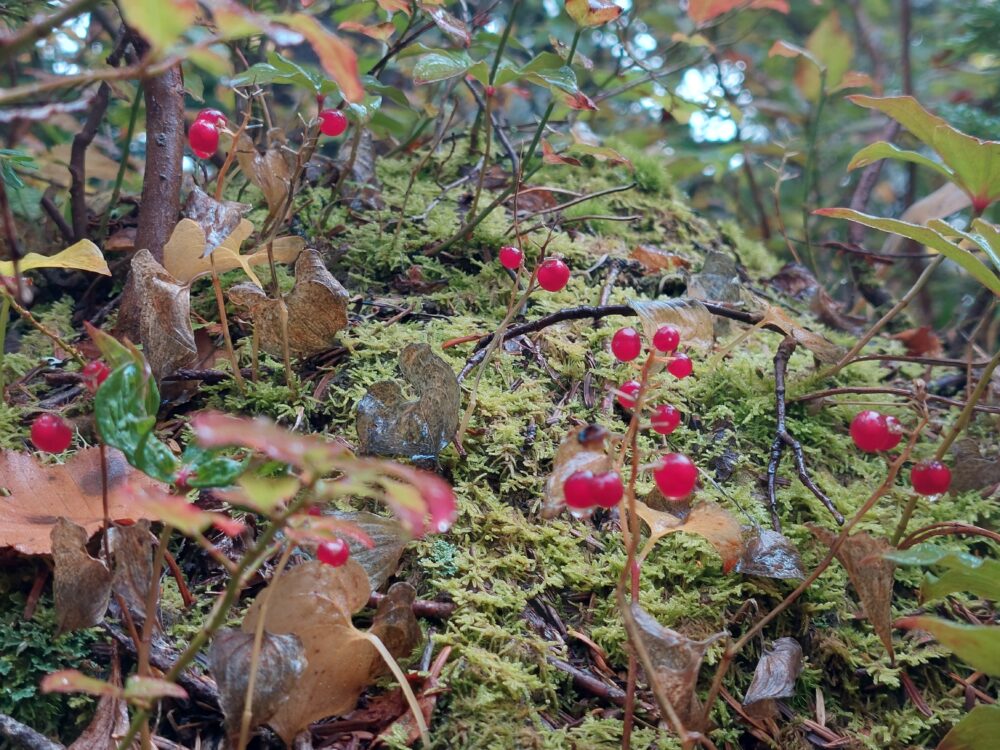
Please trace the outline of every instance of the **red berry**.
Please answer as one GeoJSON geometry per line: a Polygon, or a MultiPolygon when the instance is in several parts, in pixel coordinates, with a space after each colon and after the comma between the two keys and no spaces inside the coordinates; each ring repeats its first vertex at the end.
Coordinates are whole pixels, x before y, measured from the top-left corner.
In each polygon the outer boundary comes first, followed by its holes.
{"type": "Polygon", "coordinates": [[[561,259],[555,258],[546,258],[537,269],[537,279],[540,286],[544,289],[551,292],[557,292],[564,288],[568,282],[570,275],[570,271],[568,267],[561,259]]]}
{"type": "Polygon", "coordinates": [[[886,438],[880,450],[887,451],[894,449],[901,441],[903,436],[903,426],[896,417],[886,415],[885,420],[887,429],[886,438]]]}
{"type": "Polygon", "coordinates": [[[636,398],[641,386],[640,382],[633,380],[629,380],[621,385],[619,389],[620,392],[617,397],[618,403],[624,408],[630,410],[636,405],[636,398]]]}
{"type": "Polygon", "coordinates": [[[654,347],[659,351],[666,353],[672,353],[678,348],[680,341],[680,333],[678,329],[671,325],[667,325],[659,328],[654,334],[653,343],[654,347]]]}
{"type": "Polygon", "coordinates": [[[345,564],[348,560],[350,556],[350,550],[348,545],[341,538],[336,540],[324,542],[318,545],[317,552],[317,559],[323,563],[335,567],[339,567],[345,564]]]}
{"type": "Polygon", "coordinates": [[[667,370],[678,379],[683,379],[692,374],[693,368],[692,360],[686,354],[678,354],[667,364],[667,370]]]}
{"type": "Polygon", "coordinates": [[[495,96],[496,92],[496,88],[492,85],[485,86],[485,92],[487,97],[491,97],[495,96]]]}
{"type": "Polygon", "coordinates": [[[695,465],[685,454],[671,453],[663,456],[653,471],[654,479],[664,497],[671,500],[680,500],[689,496],[695,487],[698,475],[698,471],[695,465]]]}
{"type": "Polygon", "coordinates": [[[523,253],[519,248],[511,246],[502,246],[499,251],[499,259],[502,266],[510,270],[515,270],[521,266],[523,259],[523,253]]]}
{"type": "Polygon", "coordinates": [[[884,449],[891,437],[885,417],[877,411],[871,410],[864,410],[856,415],[850,424],[850,434],[854,443],[859,450],[866,452],[877,452],[884,449]]]}
{"type": "Polygon", "coordinates": [[[578,471],[569,476],[564,483],[563,489],[566,506],[573,509],[586,509],[596,505],[598,495],[595,477],[592,471],[578,471]]]}
{"type": "Polygon", "coordinates": [[[324,109],[319,113],[320,123],[320,131],[325,135],[335,137],[341,135],[347,129],[348,123],[347,117],[340,110],[330,109],[324,109]]]}
{"type": "Polygon", "coordinates": [[[681,414],[674,406],[667,404],[662,404],[655,409],[652,418],[652,425],[653,430],[660,434],[667,435],[671,434],[678,426],[681,420],[681,414]]]}
{"type": "Polygon", "coordinates": [[[929,496],[942,494],[948,490],[951,482],[951,471],[946,465],[937,460],[919,462],[912,468],[910,477],[912,486],[915,492],[922,495],[929,496]]]}
{"type": "Polygon", "coordinates": [[[81,373],[85,387],[92,393],[95,393],[99,387],[107,378],[110,374],[110,369],[106,364],[99,360],[92,360],[83,367],[81,373]]]}
{"type": "Polygon", "coordinates": [[[620,501],[624,493],[624,488],[620,475],[616,472],[611,471],[595,476],[594,480],[596,504],[601,507],[609,509],[615,507],[620,501]]]}
{"type": "Polygon", "coordinates": [[[642,342],[639,334],[633,327],[627,327],[618,330],[614,335],[611,342],[611,348],[612,352],[617,359],[621,361],[630,361],[638,357],[642,349],[642,342]]]}
{"type": "Polygon", "coordinates": [[[217,128],[225,125],[227,120],[225,116],[220,110],[212,108],[207,108],[199,111],[194,121],[205,121],[217,128]]]}
{"type": "Polygon", "coordinates": [[[69,425],[60,417],[50,414],[40,414],[32,424],[30,433],[32,442],[38,450],[53,453],[60,453],[68,448],[72,440],[72,431],[69,425]]]}
{"type": "Polygon", "coordinates": [[[188,130],[188,139],[189,145],[196,156],[203,159],[210,158],[218,148],[219,138],[219,133],[215,124],[205,120],[196,120],[188,130]]]}

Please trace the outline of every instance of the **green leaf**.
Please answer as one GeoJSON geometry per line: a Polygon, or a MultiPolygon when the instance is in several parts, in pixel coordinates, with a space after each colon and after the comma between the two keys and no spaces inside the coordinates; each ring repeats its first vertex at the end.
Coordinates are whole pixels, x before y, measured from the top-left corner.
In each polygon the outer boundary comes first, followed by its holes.
{"type": "Polygon", "coordinates": [[[996,295],[1000,297],[1000,278],[976,257],[932,228],[895,219],[876,217],[846,208],[816,209],[813,213],[819,215],[850,220],[868,227],[899,235],[916,241],[941,253],[961,267],[996,295]]]}
{"type": "Polygon", "coordinates": [[[618,6],[611,0],[566,0],[565,7],[568,14],[577,24],[583,27],[593,27],[603,25],[616,19],[622,14],[622,8],[618,6]]]}
{"type": "Polygon", "coordinates": [[[864,167],[879,160],[888,158],[912,163],[927,167],[936,171],[950,181],[954,180],[954,174],[944,166],[915,151],[901,149],[885,141],[878,141],[867,146],[859,151],[852,159],[847,167],[848,171],[864,167]]]}
{"type": "Polygon", "coordinates": [[[1000,561],[990,558],[980,558],[967,553],[950,551],[934,544],[922,544],[907,550],[893,552],[884,556],[900,565],[912,565],[924,567],[936,566],[944,568],[945,572],[938,576],[927,574],[921,586],[921,601],[940,598],[956,592],[965,591],[977,596],[1000,602],[1000,561]]]}
{"type": "Polygon", "coordinates": [[[847,97],[855,104],[880,111],[898,122],[920,140],[937,152],[943,162],[953,173],[952,180],[970,195],[975,212],[980,213],[993,202],[1000,199],[1000,141],[981,140],[955,129],[944,120],[932,114],[922,107],[916,99],[908,96],[886,97],[881,98],[861,95],[847,97]]]}
{"type": "Polygon", "coordinates": [[[420,58],[413,69],[414,82],[418,84],[425,84],[449,79],[466,73],[474,62],[465,51],[457,51],[437,50],[420,58]]]}
{"type": "Polygon", "coordinates": [[[245,468],[245,462],[235,460],[220,454],[219,451],[207,450],[192,444],[187,446],[181,457],[181,467],[177,471],[185,476],[187,486],[195,488],[209,488],[228,487],[234,484],[245,468]]]}
{"type": "Polygon", "coordinates": [[[977,243],[984,251],[1000,273],[1000,226],[994,225],[979,218],[973,219],[970,235],[977,239],[977,243]]]}
{"type": "Polygon", "coordinates": [[[947,647],[973,668],[993,676],[1000,675],[1000,626],[977,626],[960,624],[932,616],[912,616],[899,619],[895,626],[906,629],[921,629],[929,632],[943,645],[947,647]]]}
{"type": "Polygon", "coordinates": [[[197,0],[174,0],[168,3],[161,0],[120,0],[119,6],[126,22],[132,27],[138,30],[151,46],[160,51],[169,47],[183,35],[185,31],[193,25],[198,11],[197,0]]]}
{"type": "Polygon", "coordinates": [[[362,123],[367,123],[376,112],[381,108],[382,100],[382,96],[374,96],[366,94],[364,99],[361,103],[347,102],[346,109],[355,121],[362,123]]]}
{"type": "Polygon", "coordinates": [[[980,705],[976,706],[957,724],[953,727],[937,746],[937,750],[990,750],[996,746],[997,738],[1000,734],[1000,705],[980,705]]]}
{"type": "Polygon", "coordinates": [[[819,70],[814,66],[805,64],[800,61],[795,76],[796,85],[804,96],[813,101],[817,101],[820,96],[836,87],[849,69],[854,53],[852,37],[843,30],[837,11],[831,11],[816,27],[806,41],[806,48],[809,52],[811,61],[816,62],[825,70],[824,90],[821,92],[821,78],[819,70]]]}
{"type": "Polygon", "coordinates": [[[127,680],[123,696],[127,702],[146,704],[149,700],[170,697],[183,700],[188,698],[187,692],[180,686],[162,679],[137,675],[132,675],[127,680]]]}

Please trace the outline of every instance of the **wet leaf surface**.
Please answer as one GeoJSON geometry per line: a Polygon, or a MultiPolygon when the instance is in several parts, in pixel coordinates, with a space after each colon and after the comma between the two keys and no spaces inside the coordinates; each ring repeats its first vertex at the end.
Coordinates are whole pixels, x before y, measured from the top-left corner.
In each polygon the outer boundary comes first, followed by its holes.
{"type": "MultiPolygon", "coordinates": [[[[294,700],[283,703],[268,723],[287,743],[317,719],[345,714],[355,707],[360,694],[383,670],[382,659],[370,642],[352,624],[351,615],[365,605],[371,593],[365,569],[350,559],[344,566],[336,568],[316,562],[304,563],[287,572],[269,587],[277,605],[269,607],[265,616],[265,631],[272,633],[291,633],[300,638],[308,665],[293,689],[294,700]]],[[[409,592],[394,586],[380,606],[369,632],[385,635],[387,648],[397,657],[408,654],[415,644],[407,640],[420,634],[415,619],[404,603],[409,597],[409,592]]],[[[242,626],[243,633],[252,633],[266,598],[261,594],[250,606],[242,626]]]]}
{"type": "Polygon", "coordinates": [[[191,321],[190,298],[190,288],[181,283],[156,261],[148,250],[142,249],[134,256],[131,263],[132,275],[140,307],[137,318],[139,340],[144,342],[144,355],[154,376],[158,381],[178,369],[191,366],[197,361],[198,353],[191,321]]]}
{"type": "Polygon", "coordinates": [[[703,537],[716,549],[722,559],[724,571],[729,572],[741,560],[744,550],[742,529],[739,522],[728,510],[710,500],[693,506],[677,503],[669,510],[655,510],[644,502],[636,500],[637,513],[650,529],[650,536],[639,557],[645,559],[659,539],[677,532],[691,533],[703,537]]]}
{"type": "Polygon", "coordinates": [[[89,535],[83,528],[64,518],[59,518],[51,529],[51,549],[54,562],[53,581],[53,593],[59,634],[94,626],[102,621],[110,600],[112,575],[103,561],[94,558],[85,550],[89,535]]]}
{"type": "MultiPolygon", "coordinates": [[[[257,726],[267,722],[284,702],[293,697],[294,687],[306,668],[304,649],[298,637],[292,634],[272,634],[265,631],[258,660],[251,709],[251,726],[257,726]]],[[[255,634],[225,627],[215,635],[208,653],[209,669],[219,689],[220,702],[230,734],[237,734],[244,709],[255,634]]]]}
{"type": "Polygon", "coordinates": [[[786,637],[777,639],[770,647],[765,649],[755,669],[754,676],[743,700],[743,707],[753,707],[755,715],[774,716],[778,712],[773,702],[775,699],[792,697],[795,692],[795,685],[803,666],[801,645],[793,638],[786,637]]]}
{"type": "Polygon", "coordinates": [[[466,47],[470,46],[471,40],[469,30],[463,22],[439,5],[428,3],[421,3],[420,7],[429,15],[437,27],[445,34],[466,47]]]}
{"type": "MultiPolygon", "coordinates": [[[[709,646],[721,638],[726,637],[726,633],[717,633],[702,641],[693,640],[681,633],[662,626],[638,604],[631,604],[623,613],[627,630],[634,645],[659,702],[661,693],[669,700],[686,729],[698,730],[701,719],[702,707],[696,692],[699,671],[703,657],[709,646]]],[[[665,717],[667,712],[661,703],[661,713],[665,717]]]]}
{"type": "Polygon", "coordinates": [[[596,474],[609,471],[612,467],[606,445],[609,434],[605,428],[595,425],[590,425],[582,428],[574,428],[561,443],[554,458],[552,471],[546,482],[544,498],[541,511],[544,518],[553,518],[565,509],[564,483],[573,474],[579,471],[591,471],[596,474]]]}
{"type": "MultiPolygon", "coordinates": [[[[65,464],[40,465],[32,454],[12,451],[0,452],[0,511],[0,549],[10,547],[23,554],[47,554],[50,550],[50,532],[61,517],[85,528],[88,537],[101,528],[103,521],[100,450],[95,447],[76,452],[65,464]]],[[[146,518],[144,508],[125,488],[128,483],[157,488],[162,486],[130,467],[119,450],[108,449],[109,512],[112,520],[146,518]]]]}
{"type": "Polygon", "coordinates": [[[430,459],[436,458],[452,439],[458,426],[461,391],[456,377],[450,366],[425,344],[410,344],[403,349],[399,359],[400,372],[418,398],[407,400],[398,381],[383,381],[372,385],[367,394],[358,402],[356,423],[360,450],[363,454],[430,459]]]}
{"type": "MultiPolygon", "coordinates": [[[[866,617],[885,646],[891,659],[894,655],[891,630],[891,600],[895,564],[883,556],[893,549],[886,540],[872,536],[867,532],[860,532],[847,537],[835,556],[844,567],[860,600],[866,617]]],[[[806,525],[820,541],[830,547],[838,535],[814,524],[806,525]]]]}
{"type": "Polygon", "coordinates": [[[791,541],[780,533],[768,528],[758,527],[745,531],[743,553],[735,567],[736,571],[743,574],[780,579],[803,579],[805,574],[799,552],[791,541]]]}
{"type": "MultiPolygon", "coordinates": [[[[295,265],[295,285],[284,299],[287,315],[288,346],[292,355],[298,357],[308,357],[325,351],[331,347],[337,333],[347,325],[346,308],[349,296],[346,290],[329,272],[316,251],[307,250],[298,255],[295,265]]],[[[252,283],[240,283],[229,289],[229,298],[235,304],[248,309],[263,350],[276,356],[282,356],[283,350],[282,304],[279,300],[268,297],[262,288],[252,283]]]]}
{"type": "Polygon", "coordinates": [[[201,255],[208,255],[220,245],[241,224],[243,214],[250,210],[251,206],[232,201],[218,201],[206,193],[196,185],[190,192],[182,209],[183,215],[198,224],[205,236],[205,245],[201,255]]]}

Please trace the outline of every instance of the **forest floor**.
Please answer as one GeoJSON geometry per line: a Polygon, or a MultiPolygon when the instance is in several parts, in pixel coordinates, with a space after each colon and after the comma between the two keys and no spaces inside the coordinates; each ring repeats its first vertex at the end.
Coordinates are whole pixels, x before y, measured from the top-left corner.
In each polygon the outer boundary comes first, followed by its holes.
{"type": "MultiPolygon", "coordinates": [[[[591,520],[541,517],[542,493],[557,446],[575,428],[594,421],[619,434],[628,424],[610,389],[632,375],[608,350],[611,335],[627,318],[566,321],[509,342],[491,358],[478,385],[476,408],[460,446],[450,445],[440,457],[440,471],[456,487],[460,513],[451,532],[415,541],[407,547],[395,578],[413,583],[421,599],[452,602],[448,616],[421,620],[435,654],[451,646],[430,730],[438,748],[615,748],[621,745],[626,638],[613,591],[625,560],[617,512],[599,511],[591,520]]],[[[473,352],[474,342],[441,347],[446,341],[494,332],[507,311],[513,282],[495,260],[495,248],[510,242],[510,212],[496,211],[464,242],[431,256],[421,250],[454,233],[470,201],[470,184],[453,189],[427,211],[457,174],[458,158],[426,168],[414,183],[406,208],[407,221],[395,224],[415,159],[383,158],[377,164],[377,203],[327,209],[332,188],[315,185],[301,195],[293,224],[351,294],[351,324],[328,354],[297,365],[295,388],[286,387],[281,362],[265,359],[262,379],[240,394],[229,380],[203,386],[185,403],[167,404],[161,415],[161,434],[184,444],[186,416],[204,406],[273,417],[283,424],[355,441],[355,406],[373,382],[398,378],[398,353],[409,343],[427,343],[459,373],[473,352]]],[[[958,663],[937,646],[895,632],[893,661],[867,621],[843,568],[835,563],[736,658],[712,715],[712,738],[718,748],[764,747],[738,709],[764,646],[780,637],[794,637],[804,649],[804,670],[774,724],[759,720],[779,748],[856,747],[885,749],[932,746],[965,711],[964,688],[950,676],[958,663]]],[[[564,291],[532,295],[519,321],[532,320],[568,307],[682,297],[698,287],[735,295],[723,301],[740,304],[748,290],[842,348],[856,341],[857,331],[827,327],[779,273],[783,263],[731,224],[717,225],[693,213],[656,160],[630,153],[634,166],[545,167],[531,182],[588,194],[634,183],[632,187],[566,208],[547,251],[562,254],[574,272],[564,291]],[[637,247],[654,248],[670,268],[653,270],[634,254],[637,247]],[[630,222],[588,217],[638,216],[630,222]]],[[[748,527],[771,525],[766,503],[766,471],[775,429],[774,357],[782,335],[718,321],[713,348],[693,349],[694,376],[670,384],[671,401],[684,413],[682,427],[667,438],[643,434],[639,443],[648,456],[669,447],[687,453],[716,481],[703,481],[699,496],[723,504],[748,527]]],[[[49,670],[88,663],[107,669],[106,634],[99,628],[53,639],[51,596],[46,589],[30,622],[21,616],[40,561],[8,559],[0,574],[0,710],[68,744],[89,720],[90,698],[39,695],[36,684],[49,670]]],[[[800,345],[788,362],[788,429],[802,444],[809,473],[846,517],[860,507],[886,475],[886,459],[854,449],[846,428],[863,397],[793,403],[794,397],[832,386],[887,386],[945,373],[916,364],[870,361],[853,365],[821,382],[815,355],[800,345]]],[[[780,602],[798,582],[725,571],[715,549],[696,535],[674,534],[660,540],[642,566],[639,602],[663,625],[698,639],[725,630],[737,635],[780,602]]],[[[830,514],[797,478],[788,454],[779,466],[778,507],[784,533],[799,550],[804,571],[812,570],[828,549],[806,525],[837,528],[830,514]]],[[[198,549],[174,549],[199,604],[184,611],[168,578],[162,606],[169,637],[181,643],[196,630],[217,585],[198,549]]],[[[920,503],[910,528],[956,518],[989,526],[1000,520],[995,503],[972,491],[953,494],[946,503],[920,503]]],[[[53,349],[48,341],[19,323],[11,332],[20,352],[7,358],[12,377],[22,377],[53,349]]],[[[648,710],[655,704],[642,680],[633,747],[679,748],[648,710]]],[[[209,745],[219,739],[218,717],[172,709],[173,737],[191,747],[196,735],[209,745]]],[[[857,527],[885,537],[895,528],[908,495],[898,486],[857,527]]],[[[917,610],[918,572],[899,569],[892,607],[895,617],[917,610]]],[[[22,449],[26,431],[19,407],[0,406],[2,446],[22,449]]],[[[211,285],[201,280],[194,289],[193,308],[209,333],[219,333],[211,285]]],[[[70,336],[72,301],[65,298],[36,307],[39,318],[70,336]]],[[[719,641],[707,653],[699,684],[704,696],[724,646],[719,641]]],[[[541,211],[565,197],[540,189],[522,210],[541,211]]],[[[902,342],[879,336],[866,352],[904,354],[902,342]]],[[[233,309],[242,363],[250,362],[250,337],[233,309]]],[[[83,398],[69,411],[87,436],[90,405],[83,398]]],[[[934,411],[926,434],[938,433],[958,412],[934,411]]],[[[912,424],[912,416],[887,396],[872,396],[889,412],[912,424]]],[[[22,382],[33,396],[44,397],[51,389],[38,377],[22,382]]],[[[364,696],[359,714],[394,683],[388,679],[364,696]]],[[[239,200],[260,204],[253,187],[239,193],[239,200]]],[[[638,494],[647,495],[653,484],[643,475],[638,494]]],[[[463,379],[467,399],[478,370],[463,379]]],[[[542,227],[528,236],[541,243],[549,231],[542,227]]],[[[289,289],[293,277],[282,268],[281,283],[289,289]]],[[[408,665],[420,664],[423,643],[408,665]]],[[[973,422],[971,436],[988,426],[973,422]]]]}

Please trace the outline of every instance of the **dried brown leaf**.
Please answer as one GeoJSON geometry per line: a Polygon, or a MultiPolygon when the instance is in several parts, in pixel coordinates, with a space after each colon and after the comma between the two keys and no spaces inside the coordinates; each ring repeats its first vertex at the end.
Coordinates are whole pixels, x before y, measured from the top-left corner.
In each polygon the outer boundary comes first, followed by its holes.
{"type": "Polygon", "coordinates": [[[785,637],[776,640],[769,648],[765,648],[755,669],[753,680],[743,700],[744,708],[753,708],[752,713],[759,716],[772,716],[776,714],[775,699],[788,698],[794,695],[796,681],[802,670],[802,647],[794,638],[785,637]]]}
{"type": "Polygon", "coordinates": [[[608,433],[606,429],[597,425],[589,425],[583,428],[574,428],[561,443],[553,460],[553,469],[546,483],[541,513],[544,518],[553,518],[565,509],[564,484],[571,475],[579,471],[591,471],[597,474],[609,471],[613,466],[606,447],[608,433]]]}
{"type": "MultiPolygon", "coordinates": [[[[196,279],[211,274],[213,259],[215,268],[219,274],[241,267],[253,283],[263,286],[253,270],[254,266],[269,264],[267,248],[263,247],[251,254],[241,254],[240,247],[254,231],[253,224],[244,218],[211,253],[206,254],[208,243],[204,229],[191,219],[182,219],[175,227],[164,249],[164,266],[180,283],[189,284],[196,279]]],[[[293,263],[305,247],[305,240],[296,236],[277,237],[272,244],[272,252],[275,263],[293,263]]]]}
{"type": "Polygon", "coordinates": [[[928,325],[915,328],[907,329],[889,337],[902,342],[906,349],[907,354],[915,356],[942,357],[943,353],[943,347],[940,339],[928,325]]]}
{"type": "MultiPolygon", "coordinates": [[[[895,564],[883,556],[893,548],[885,539],[874,537],[867,532],[859,532],[846,538],[836,554],[837,558],[845,568],[859,598],[866,617],[871,623],[874,630],[886,648],[890,658],[895,658],[892,643],[892,624],[891,601],[895,564]]],[[[816,524],[806,524],[811,532],[827,546],[832,546],[838,535],[816,524]]]]}
{"type": "Polygon", "coordinates": [[[135,298],[140,306],[138,313],[139,340],[144,343],[144,355],[154,376],[158,381],[180,368],[189,367],[197,361],[198,355],[190,314],[190,288],[177,280],[145,249],[141,249],[131,261],[132,277],[137,294],[135,298]]]}
{"type": "Polygon", "coordinates": [[[819,334],[809,330],[796,321],[780,307],[763,302],[763,306],[759,311],[763,316],[758,326],[775,326],[794,338],[796,342],[811,352],[820,361],[824,363],[833,363],[839,361],[845,352],[841,347],[819,334]]]}
{"type": "MultiPolygon", "coordinates": [[[[143,519],[131,525],[113,525],[108,532],[108,539],[112,560],[113,577],[112,586],[114,593],[122,597],[134,620],[140,623],[145,620],[147,600],[150,587],[153,583],[153,552],[155,539],[150,531],[150,521],[143,519]]],[[[154,611],[154,620],[158,622],[158,615],[154,611]]]]}
{"type": "Polygon", "coordinates": [[[651,341],[657,329],[666,325],[672,325],[678,329],[684,346],[702,352],[710,350],[714,340],[714,319],[706,307],[698,300],[686,298],[630,301],[629,305],[639,316],[643,329],[645,340],[651,341]]]}
{"type": "Polygon", "coordinates": [[[289,162],[289,157],[283,147],[283,133],[276,129],[268,133],[269,145],[265,151],[259,152],[251,140],[245,133],[240,136],[239,141],[235,144],[237,160],[241,170],[250,182],[261,189],[271,213],[275,213],[281,209],[287,200],[291,185],[292,168],[289,162]]]}
{"type": "MultiPolygon", "coordinates": [[[[332,346],[335,335],[347,325],[346,309],[349,296],[346,290],[330,273],[315,250],[306,250],[299,255],[295,265],[295,285],[284,299],[287,316],[288,345],[292,356],[308,357],[327,350],[332,346]]],[[[229,297],[234,304],[248,308],[263,350],[277,356],[283,354],[282,317],[281,301],[268,297],[262,288],[252,283],[240,283],[229,289],[229,297]]]]}
{"type": "Polygon", "coordinates": [[[680,269],[686,269],[690,267],[690,262],[681,256],[650,245],[637,245],[632,251],[629,257],[639,262],[648,274],[654,274],[666,271],[674,271],[680,269]]]}
{"type": "MultiPolygon", "coordinates": [[[[83,527],[88,536],[100,529],[103,521],[101,465],[100,450],[95,447],[79,451],[64,464],[40,465],[32,454],[12,451],[0,451],[0,550],[10,547],[23,554],[47,554],[50,550],[50,533],[60,516],[83,527]]],[[[108,448],[107,452],[109,503],[109,512],[112,520],[145,518],[145,510],[126,489],[126,483],[141,487],[162,488],[160,484],[131,468],[119,450],[108,448]]]]}
{"type": "MultiPolygon", "coordinates": [[[[266,723],[286,700],[294,695],[293,690],[307,667],[303,645],[295,634],[274,634],[264,631],[257,667],[251,706],[251,721],[253,726],[266,723]]],[[[225,627],[215,635],[208,653],[209,669],[219,689],[220,703],[230,734],[238,731],[244,709],[255,634],[225,627]]]]}
{"type": "Polygon", "coordinates": [[[706,253],[702,267],[698,273],[692,274],[688,284],[687,294],[694,299],[730,303],[742,301],[743,291],[740,269],[736,261],[729,254],[715,250],[710,250],[706,253]]]}
{"type": "Polygon", "coordinates": [[[655,510],[645,503],[637,499],[636,504],[637,513],[650,529],[650,537],[640,555],[644,559],[659,539],[677,532],[693,533],[706,539],[718,552],[722,558],[724,571],[729,572],[740,560],[744,553],[742,530],[738,520],[727,510],[718,504],[709,501],[690,507],[683,503],[675,504],[676,508],[675,512],[655,510]]]}
{"type": "Polygon", "coordinates": [[[393,518],[362,511],[360,512],[335,512],[331,514],[336,519],[356,525],[371,539],[373,546],[369,547],[352,538],[347,538],[353,560],[363,567],[368,576],[372,591],[378,591],[396,571],[405,546],[410,537],[402,523],[393,518]]]}
{"type": "MultiPolygon", "coordinates": [[[[291,633],[300,638],[308,664],[292,691],[294,700],[283,703],[269,721],[270,726],[288,743],[314,720],[346,713],[354,708],[361,692],[382,671],[381,657],[363,633],[354,628],[350,616],[365,605],[371,593],[366,573],[360,565],[350,560],[343,566],[336,568],[317,562],[304,563],[288,571],[268,588],[278,606],[269,606],[265,618],[265,630],[270,633],[291,633]]],[[[370,633],[386,635],[386,647],[397,657],[408,654],[415,644],[407,639],[420,633],[410,609],[407,623],[403,604],[410,592],[393,587],[384,608],[380,606],[370,633]]],[[[252,633],[261,614],[263,596],[259,596],[249,609],[242,625],[244,633],[252,633]]]]}
{"type": "Polygon", "coordinates": [[[471,44],[470,33],[464,22],[454,16],[444,8],[430,3],[420,3],[421,9],[428,14],[439,29],[448,36],[467,47],[471,44]]]}
{"type": "Polygon", "coordinates": [[[799,552],[788,538],[778,532],[767,528],[757,527],[747,531],[744,537],[744,551],[735,568],[736,571],[746,575],[751,575],[781,579],[801,579],[805,577],[799,552]]]}
{"type": "Polygon", "coordinates": [[[687,730],[699,730],[702,716],[702,708],[696,693],[696,688],[701,662],[709,646],[728,634],[717,633],[702,641],[693,640],[679,632],[663,627],[637,603],[632,603],[623,612],[627,632],[653,688],[663,716],[667,716],[667,709],[660,700],[665,697],[670,703],[687,730]]]}
{"type": "Polygon", "coordinates": [[[54,561],[53,584],[54,600],[59,634],[94,626],[102,621],[110,600],[112,574],[103,562],[92,557],[87,551],[88,534],[84,528],[60,516],[51,530],[51,550],[54,561]]]}
{"type": "MultiPolygon", "coordinates": [[[[129,719],[126,701],[118,695],[103,695],[100,699],[90,722],[77,739],[69,746],[67,750],[118,750],[119,744],[118,739],[128,731],[129,719]]],[[[121,687],[119,659],[112,657],[112,672],[108,682],[115,687],[121,687]]],[[[136,739],[129,747],[138,748],[140,743],[136,739]]]]}
{"type": "Polygon", "coordinates": [[[404,348],[399,357],[399,370],[418,398],[407,400],[398,381],[384,381],[373,384],[358,404],[356,422],[360,450],[363,454],[386,456],[405,456],[413,458],[434,458],[448,445],[458,427],[461,392],[457,379],[451,367],[426,344],[410,344],[404,348]]]}
{"type": "Polygon", "coordinates": [[[582,166],[582,162],[578,159],[557,153],[548,141],[544,139],[541,142],[544,163],[551,164],[573,166],[582,166]]]}
{"type": "Polygon", "coordinates": [[[243,214],[249,210],[252,206],[231,201],[220,201],[210,196],[196,185],[188,195],[182,211],[183,216],[196,222],[204,232],[206,243],[201,254],[207,255],[217,247],[241,224],[243,214]]]}

